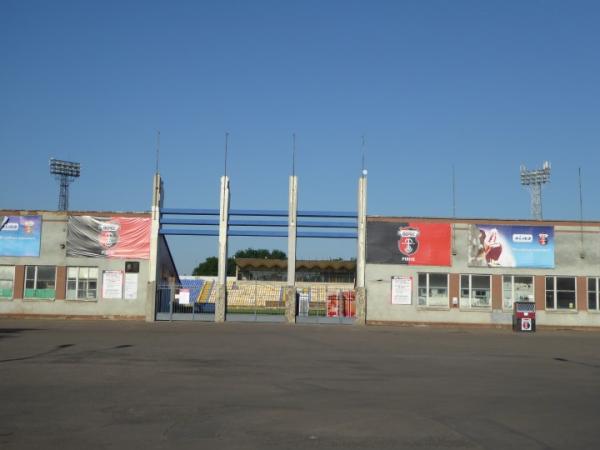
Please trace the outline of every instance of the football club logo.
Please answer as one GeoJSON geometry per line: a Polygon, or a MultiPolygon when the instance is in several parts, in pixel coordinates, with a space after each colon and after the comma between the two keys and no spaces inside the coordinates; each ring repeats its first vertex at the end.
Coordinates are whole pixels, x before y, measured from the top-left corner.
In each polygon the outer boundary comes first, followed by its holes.
{"type": "Polygon", "coordinates": [[[100,227],[100,233],[98,237],[99,242],[101,246],[107,249],[112,247],[117,244],[119,238],[118,233],[120,227],[119,224],[109,222],[105,223],[102,223],[100,227]]]}
{"type": "Polygon", "coordinates": [[[399,239],[397,240],[398,249],[403,255],[407,256],[411,256],[415,254],[418,250],[419,246],[419,242],[418,238],[421,232],[418,229],[410,227],[402,227],[398,229],[397,235],[399,239]]]}
{"type": "Polygon", "coordinates": [[[549,236],[547,233],[539,233],[538,236],[538,240],[539,244],[544,246],[548,244],[549,236]]]}

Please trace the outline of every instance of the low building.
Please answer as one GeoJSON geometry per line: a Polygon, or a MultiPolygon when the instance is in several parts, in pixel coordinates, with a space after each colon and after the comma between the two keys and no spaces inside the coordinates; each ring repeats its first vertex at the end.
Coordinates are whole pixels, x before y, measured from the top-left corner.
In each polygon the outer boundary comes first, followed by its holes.
{"type": "Polygon", "coordinates": [[[366,309],[367,322],[449,323],[456,324],[511,324],[514,301],[527,301],[536,304],[538,325],[600,327],[600,222],[548,221],[390,217],[369,216],[367,220],[367,251],[365,275],[367,296],[366,309]]]}
{"type": "MultiPolygon", "coordinates": [[[[154,302],[154,284],[150,284],[151,221],[150,212],[68,212],[46,211],[0,211],[0,316],[45,316],[144,319],[147,314],[147,305],[154,302]]],[[[158,248],[157,281],[167,283],[179,279],[165,239],[161,237],[155,244],[158,248]]]]}

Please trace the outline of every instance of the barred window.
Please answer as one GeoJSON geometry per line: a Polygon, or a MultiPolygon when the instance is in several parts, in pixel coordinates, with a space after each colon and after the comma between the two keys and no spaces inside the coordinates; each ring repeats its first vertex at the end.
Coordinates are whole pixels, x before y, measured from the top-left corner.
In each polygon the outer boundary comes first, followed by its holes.
{"type": "Polygon", "coordinates": [[[460,275],[460,307],[464,309],[487,309],[491,308],[491,275],[460,275]]]}
{"type": "Polygon", "coordinates": [[[24,297],[28,299],[54,299],[56,293],[55,289],[56,275],[56,266],[26,266],[25,281],[25,290],[24,297]]]}
{"type": "Polygon", "coordinates": [[[535,302],[534,291],[534,284],[532,276],[517,276],[507,275],[503,277],[503,308],[509,310],[513,310],[513,304],[515,301],[524,302],[535,302]]]}
{"type": "Polygon", "coordinates": [[[14,273],[15,271],[14,266],[0,266],[0,298],[13,298],[14,278],[14,273]]]}
{"type": "Polygon", "coordinates": [[[576,281],[575,277],[554,277],[550,276],[546,278],[546,309],[561,309],[576,310],[576,281]]]}
{"type": "Polygon", "coordinates": [[[448,274],[442,273],[420,273],[418,276],[418,306],[435,307],[448,307],[449,303],[448,290],[448,274]]]}
{"type": "Polygon", "coordinates": [[[95,300],[97,297],[98,271],[98,267],[69,267],[67,274],[67,299],[72,300],[95,300]]]}

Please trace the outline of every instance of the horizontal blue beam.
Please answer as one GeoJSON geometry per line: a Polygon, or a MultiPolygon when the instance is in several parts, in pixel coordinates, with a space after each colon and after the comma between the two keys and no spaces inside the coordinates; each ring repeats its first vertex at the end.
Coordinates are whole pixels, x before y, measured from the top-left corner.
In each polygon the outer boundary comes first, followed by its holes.
{"type": "Polygon", "coordinates": [[[219,234],[218,230],[209,230],[187,229],[164,229],[159,229],[159,234],[164,235],[189,235],[212,236],[218,236],[219,234]]]}
{"type": "Polygon", "coordinates": [[[228,230],[228,236],[243,236],[264,237],[280,237],[287,238],[288,236],[287,231],[266,231],[258,230],[247,229],[243,230],[228,230]]]}
{"type": "MultiPolygon", "coordinates": [[[[357,239],[357,233],[333,232],[297,232],[297,238],[318,238],[341,239],[357,239]]],[[[272,231],[252,230],[249,229],[245,230],[229,230],[228,235],[231,236],[269,237],[274,237],[287,238],[288,236],[286,231],[272,231]]],[[[218,230],[179,229],[169,229],[161,228],[158,234],[165,235],[179,235],[212,236],[218,236],[218,230]]]]}
{"type": "Polygon", "coordinates": [[[357,212],[340,211],[334,212],[336,211],[297,211],[297,217],[310,217],[333,218],[357,218],[358,216],[357,212]]]}
{"type": "Polygon", "coordinates": [[[219,219],[187,219],[165,218],[160,218],[160,224],[175,225],[219,225],[219,219]]]}
{"type": "Polygon", "coordinates": [[[234,209],[229,209],[229,216],[256,216],[279,217],[288,217],[288,210],[256,210],[234,209]]]}
{"type": "Polygon", "coordinates": [[[168,208],[162,208],[160,211],[161,214],[187,215],[219,215],[220,213],[219,209],[190,209],[168,208]]]}
{"type": "Polygon", "coordinates": [[[341,239],[357,239],[357,233],[333,232],[297,232],[297,238],[320,238],[341,239]]]}
{"type": "Polygon", "coordinates": [[[297,227],[302,228],[306,228],[310,227],[315,228],[352,228],[354,229],[359,228],[357,222],[345,222],[323,221],[297,221],[297,227]]]}

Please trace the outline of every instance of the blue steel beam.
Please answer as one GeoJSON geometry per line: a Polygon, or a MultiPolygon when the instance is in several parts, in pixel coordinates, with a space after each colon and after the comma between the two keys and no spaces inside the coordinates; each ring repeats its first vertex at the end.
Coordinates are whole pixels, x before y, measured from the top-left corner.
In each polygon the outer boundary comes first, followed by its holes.
{"type": "Polygon", "coordinates": [[[190,209],[168,208],[164,208],[160,210],[161,214],[187,215],[219,215],[220,213],[219,209],[190,209]]]}
{"type": "Polygon", "coordinates": [[[296,215],[299,217],[310,217],[333,218],[358,218],[358,212],[339,211],[335,212],[329,211],[302,211],[298,210],[296,215]]]}
{"type": "Polygon", "coordinates": [[[162,228],[158,230],[160,235],[190,235],[213,236],[218,236],[219,234],[218,230],[209,230],[187,229],[166,229],[162,228]]]}
{"type": "Polygon", "coordinates": [[[160,223],[161,225],[165,224],[170,225],[219,225],[218,219],[187,219],[165,218],[161,218],[160,223]]]}

